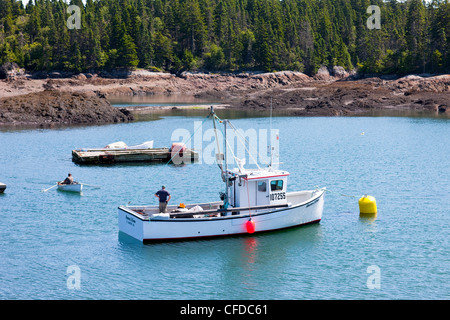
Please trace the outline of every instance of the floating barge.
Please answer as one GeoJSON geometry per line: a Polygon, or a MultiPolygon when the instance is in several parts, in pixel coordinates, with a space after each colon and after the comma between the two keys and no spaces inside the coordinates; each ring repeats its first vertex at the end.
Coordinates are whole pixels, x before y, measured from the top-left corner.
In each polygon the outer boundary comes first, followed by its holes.
{"type": "Polygon", "coordinates": [[[90,149],[82,149],[72,150],[72,161],[79,164],[111,164],[120,163],[139,162],[162,163],[170,161],[175,164],[186,164],[194,162],[198,160],[198,153],[191,149],[186,148],[181,144],[174,143],[171,148],[135,148],[131,147],[127,148],[112,148],[90,149]]]}

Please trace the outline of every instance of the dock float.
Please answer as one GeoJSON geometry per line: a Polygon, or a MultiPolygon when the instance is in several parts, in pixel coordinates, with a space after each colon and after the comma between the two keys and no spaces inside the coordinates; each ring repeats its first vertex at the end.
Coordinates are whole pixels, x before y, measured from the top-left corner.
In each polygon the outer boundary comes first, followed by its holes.
{"type": "Polygon", "coordinates": [[[191,149],[185,148],[180,150],[172,151],[172,148],[152,148],[148,149],[136,149],[116,150],[94,149],[84,149],[72,150],[72,161],[78,164],[109,164],[133,162],[140,162],[161,163],[170,161],[175,164],[188,164],[198,160],[198,152],[191,149]]]}

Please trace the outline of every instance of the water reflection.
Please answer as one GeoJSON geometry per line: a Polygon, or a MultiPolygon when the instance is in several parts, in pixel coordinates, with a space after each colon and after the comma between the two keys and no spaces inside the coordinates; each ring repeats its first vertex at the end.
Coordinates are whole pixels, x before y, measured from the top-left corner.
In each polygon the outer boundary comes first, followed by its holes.
{"type": "Polygon", "coordinates": [[[377,223],[376,221],[377,215],[376,213],[374,214],[360,214],[359,222],[360,221],[361,222],[365,232],[370,233],[377,233],[377,223]]]}
{"type": "Polygon", "coordinates": [[[62,195],[68,199],[79,198],[79,197],[84,195],[84,193],[82,192],[77,192],[67,191],[56,189],[56,193],[57,192],[62,195]]]}
{"type": "MultiPolygon", "coordinates": [[[[197,107],[199,106],[180,108],[176,107],[170,108],[155,108],[150,110],[144,106],[140,112],[141,107],[136,106],[133,111],[136,121],[151,121],[160,119],[163,117],[171,116],[180,117],[206,117],[210,112],[210,106],[213,104],[208,104],[203,107],[197,107]]],[[[231,119],[256,118],[270,117],[270,111],[262,110],[237,110],[216,108],[216,112],[218,109],[221,118],[231,119]]],[[[285,113],[280,112],[275,115],[275,111],[273,115],[275,117],[288,115],[286,111],[285,113]]]]}
{"type": "MultiPolygon", "coordinates": [[[[153,94],[136,96],[112,95],[107,97],[113,106],[120,107],[149,108],[152,109],[139,112],[136,116],[138,121],[146,121],[157,120],[164,116],[185,116],[189,117],[196,116],[204,116],[208,114],[210,106],[215,105],[219,108],[221,104],[225,104],[230,103],[217,97],[204,97],[200,98],[192,95],[182,94],[153,94]]],[[[450,115],[446,113],[423,110],[400,110],[394,109],[374,109],[355,116],[362,117],[400,117],[427,118],[448,119],[450,115]]],[[[229,119],[268,117],[270,116],[270,110],[240,110],[220,109],[221,117],[229,119]]],[[[273,117],[284,117],[293,115],[290,110],[277,109],[273,111],[273,117]]]]}
{"type": "Polygon", "coordinates": [[[143,242],[121,231],[119,231],[118,234],[118,243],[120,244],[120,248],[126,250],[124,251],[128,251],[129,248],[142,247],[144,246],[143,242]]]}
{"type": "Polygon", "coordinates": [[[118,95],[114,95],[108,96],[108,99],[113,105],[123,107],[136,105],[145,106],[176,106],[191,105],[214,104],[221,103],[221,101],[217,99],[198,98],[192,95],[182,94],[154,94],[150,95],[136,95],[130,96],[118,95]]]}
{"type": "Polygon", "coordinates": [[[271,287],[267,284],[272,282],[277,283],[285,278],[297,278],[302,276],[297,272],[298,268],[298,257],[311,255],[321,246],[323,241],[322,227],[319,223],[296,228],[257,234],[257,235],[236,237],[228,239],[229,245],[224,249],[223,260],[223,276],[222,281],[225,286],[234,288],[234,295],[240,299],[248,299],[263,296],[269,291],[275,291],[282,290],[281,288],[271,287]]]}
{"type": "Polygon", "coordinates": [[[246,269],[249,269],[249,265],[254,264],[255,262],[255,257],[257,253],[258,245],[258,238],[252,237],[248,237],[244,239],[244,255],[243,255],[245,263],[246,269]]]}
{"type": "Polygon", "coordinates": [[[363,222],[371,224],[372,223],[376,220],[377,217],[377,213],[360,213],[360,220],[363,222]]]}
{"type": "MultiPolygon", "coordinates": [[[[152,121],[161,119],[163,117],[173,116],[178,117],[204,117],[208,115],[210,111],[210,106],[215,104],[209,103],[202,106],[188,104],[183,107],[174,106],[170,107],[157,107],[149,109],[148,107],[142,107],[137,105],[133,106],[133,111],[136,121],[152,121]]],[[[428,111],[400,110],[376,110],[371,112],[370,111],[363,114],[354,115],[354,117],[406,117],[415,119],[430,118],[441,120],[445,120],[450,118],[450,114],[445,114],[428,111]]],[[[270,117],[270,110],[262,110],[228,109],[218,106],[214,109],[220,113],[220,118],[226,119],[263,118],[270,117]]],[[[292,117],[292,110],[273,110],[272,114],[273,118],[284,117],[292,117]]]]}

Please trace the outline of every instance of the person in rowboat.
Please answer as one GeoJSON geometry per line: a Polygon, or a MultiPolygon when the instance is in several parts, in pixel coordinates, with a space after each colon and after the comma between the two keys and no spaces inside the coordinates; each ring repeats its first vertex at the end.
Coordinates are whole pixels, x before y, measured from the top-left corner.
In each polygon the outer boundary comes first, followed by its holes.
{"type": "Polygon", "coordinates": [[[67,178],[62,182],[60,184],[66,185],[73,184],[74,182],[73,178],[71,173],[69,173],[67,178]]]}
{"type": "Polygon", "coordinates": [[[167,205],[171,198],[171,197],[170,193],[166,190],[165,191],[165,186],[162,186],[162,189],[155,193],[155,195],[159,200],[159,207],[160,213],[166,213],[167,205]]]}

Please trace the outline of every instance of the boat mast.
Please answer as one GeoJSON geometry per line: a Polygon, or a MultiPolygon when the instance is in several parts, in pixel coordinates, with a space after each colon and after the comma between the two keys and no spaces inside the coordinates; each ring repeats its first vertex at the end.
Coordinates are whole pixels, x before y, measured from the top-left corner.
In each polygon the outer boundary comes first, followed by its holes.
{"type": "MultiPolygon", "coordinates": [[[[226,163],[224,164],[219,164],[219,168],[221,169],[222,174],[222,178],[225,183],[224,203],[224,208],[227,209],[229,205],[228,198],[229,200],[229,192],[228,185],[229,177],[228,179],[229,173],[228,174],[227,155],[227,124],[228,120],[221,120],[216,116],[214,111],[213,106],[211,106],[210,111],[210,116],[212,117],[214,125],[214,129],[216,133],[217,133],[217,130],[215,124],[216,119],[220,120],[220,122],[222,122],[224,126],[224,151],[223,158],[221,158],[218,141],[217,142],[217,146],[219,154],[218,153],[218,158],[216,157],[217,162],[218,161],[223,161],[226,163]]],[[[218,140],[217,136],[217,134],[216,135],[216,140],[218,140]]]]}
{"type": "Polygon", "coordinates": [[[225,190],[225,194],[224,205],[225,209],[227,209],[229,204],[228,199],[229,199],[229,195],[228,180],[229,182],[228,173],[227,154],[227,124],[228,120],[224,119],[226,120],[223,120],[224,128],[224,149],[225,175],[225,185],[226,183],[225,190]]]}

